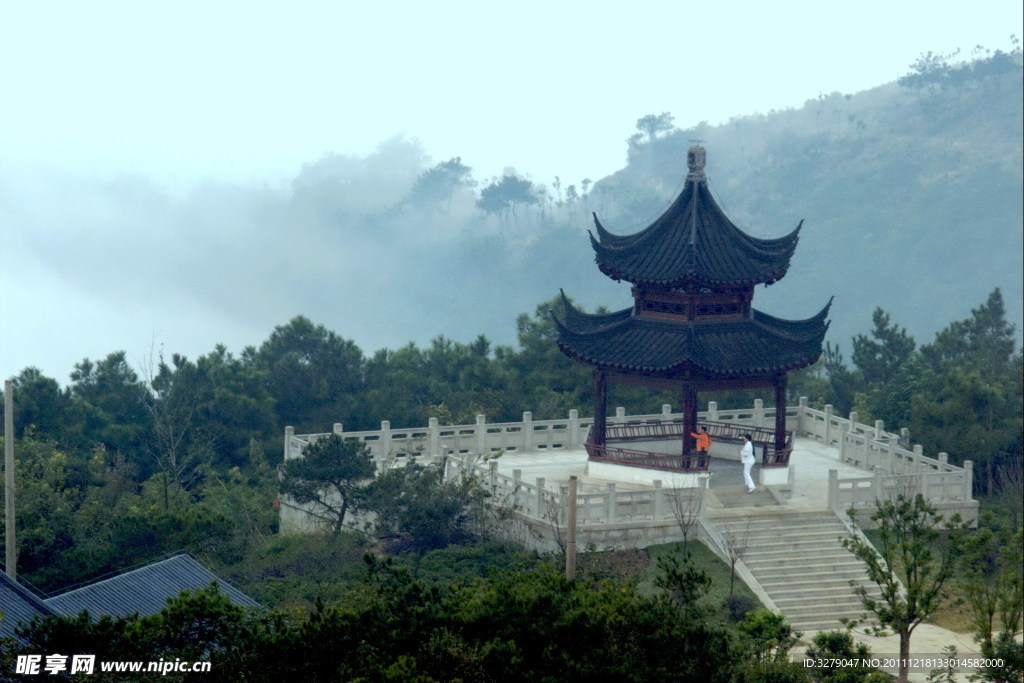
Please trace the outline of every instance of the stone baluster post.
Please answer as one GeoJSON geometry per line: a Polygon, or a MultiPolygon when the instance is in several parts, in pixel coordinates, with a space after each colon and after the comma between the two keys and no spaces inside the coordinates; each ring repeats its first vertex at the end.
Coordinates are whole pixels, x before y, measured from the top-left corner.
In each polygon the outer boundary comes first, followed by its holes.
{"type": "Polygon", "coordinates": [[[428,452],[433,456],[442,456],[440,444],[440,428],[438,418],[434,417],[430,417],[428,420],[428,452]]]}
{"type": "Polygon", "coordinates": [[[973,460],[965,460],[963,467],[965,473],[964,480],[964,488],[962,494],[964,500],[971,500],[973,495],[973,460]]]}
{"type": "Polygon", "coordinates": [[[920,482],[919,491],[926,501],[931,502],[931,489],[930,484],[932,479],[930,469],[925,465],[919,465],[917,475],[918,481],[920,482]]]}
{"type": "Polygon", "coordinates": [[[850,427],[850,423],[844,421],[839,424],[839,436],[838,436],[840,456],[840,462],[846,462],[847,437],[850,427]]]}
{"type": "Polygon", "coordinates": [[[614,523],[616,518],[616,484],[608,482],[606,490],[606,510],[605,517],[608,524],[614,523]]]}
{"type": "Polygon", "coordinates": [[[945,472],[949,471],[948,460],[948,453],[944,452],[940,452],[937,457],[940,464],[939,471],[945,472]]]}
{"type": "Polygon", "coordinates": [[[344,432],[343,423],[334,423],[332,427],[332,433],[338,436],[342,436],[344,432]]]}
{"type": "Polygon", "coordinates": [[[284,460],[288,460],[298,456],[298,454],[292,454],[291,449],[291,441],[294,436],[294,426],[285,426],[284,447],[284,460]]]}
{"type": "Polygon", "coordinates": [[[884,433],[884,421],[880,420],[875,420],[874,433],[874,439],[879,441],[883,439],[884,433]]]}
{"type": "Polygon", "coordinates": [[[831,446],[831,428],[833,413],[833,408],[831,404],[824,405],[824,432],[822,436],[824,445],[831,446]]]}
{"type": "Polygon", "coordinates": [[[661,409],[661,413],[663,418],[667,418],[671,413],[671,404],[662,404],[661,409]]]}
{"type": "Polygon", "coordinates": [[[381,422],[380,438],[378,442],[380,445],[381,452],[376,455],[382,459],[386,459],[390,457],[392,448],[391,425],[390,421],[385,420],[381,422]]]}
{"type": "Polygon", "coordinates": [[[872,496],[874,500],[885,500],[884,479],[885,474],[881,467],[875,467],[872,471],[873,476],[872,487],[872,496]]]}
{"type": "Polygon", "coordinates": [[[716,401],[710,401],[708,404],[708,421],[719,421],[718,409],[718,405],[716,401]]]}
{"type": "Polygon", "coordinates": [[[579,414],[577,409],[571,409],[569,412],[569,424],[568,428],[569,432],[569,443],[568,448],[571,450],[579,448],[582,444],[582,436],[580,433],[579,414]]]}
{"type": "MultiPolygon", "coordinates": [[[[865,434],[859,428],[859,413],[856,411],[851,411],[848,417],[849,423],[848,427],[849,433],[864,437],[865,438],[860,439],[861,443],[861,450],[860,457],[862,462],[866,462],[869,450],[869,440],[865,434]]],[[[851,457],[854,457],[851,453],[851,457]]]]}
{"type": "Polygon", "coordinates": [[[497,488],[497,483],[498,463],[495,459],[488,462],[488,486],[493,493],[497,488]]]}
{"type": "Polygon", "coordinates": [[[574,580],[576,576],[576,542],[577,520],[577,499],[578,481],[576,476],[570,476],[568,489],[566,497],[567,517],[566,562],[566,580],[574,580]]]}
{"type": "Polygon", "coordinates": [[[664,507],[664,493],[661,480],[653,480],[652,521],[655,521],[661,519],[663,507],[664,507]]]}
{"type": "Polygon", "coordinates": [[[615,415],[617,423],[621,423],[624,419],[626,414],[624,406],[617,406],[616,409],[616,413],[615,415]]]}
{"type": "Polygon", "coordinates": [[[755,399],[753,411],[754,413],[754,426],[760,428],[764,426],[764,416],[763,399],[755,399]]]}
{"type": "Polygon", "coordinates": [[[515,510],[526,512],[523,503],[522,480],[522,469],[513,469],[513,506],[515,510]]]}
{"type": "Polygon", "coordinates": [[[476,439],[476,452],[478,456],[482,456],[488,454],[487,445],[487,437],[486,416],[482,414],[478,414],[476,417],[475,435],[476,439]]]}
{"type": "Polygon", "coordinates": [[[801,396],[798,401],[798,412],[797,421],[798,419],[797,430],[800,435],[806,435],[807,430],[806,411],[808,407],[808,398],[805,396],[801,396]]]}
{"type": "Polygon", "coordinates": [[[536,516],[543,519],[546,515],[544,491],[545,487],[545,478],[541,477],[537,477],[535,482],[537,487],[536,508],[536,516]]]}
{"type": "Polygon", "coordinates": [[[532,452],[535,447],[534,440],[534,432],[532,422],[532,412],[524,410],[522,418],[521,437],[522,435],[522,448],[523,452],[532,452]]]}

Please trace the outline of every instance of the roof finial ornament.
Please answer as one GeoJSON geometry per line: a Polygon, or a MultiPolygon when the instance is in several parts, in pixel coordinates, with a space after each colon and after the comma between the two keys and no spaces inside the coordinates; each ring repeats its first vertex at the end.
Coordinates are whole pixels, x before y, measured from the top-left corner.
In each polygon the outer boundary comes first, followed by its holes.
{"type": "Polygon", "coordinates": [[[702,181],[706,179],[704,172],[704,168],[706,159],[706,149],[700,144],[705,141],[697,139],[689,140],[695,144],[689,148],[687,158],[689,172],[687,176],[687,181],[702,181]]]}

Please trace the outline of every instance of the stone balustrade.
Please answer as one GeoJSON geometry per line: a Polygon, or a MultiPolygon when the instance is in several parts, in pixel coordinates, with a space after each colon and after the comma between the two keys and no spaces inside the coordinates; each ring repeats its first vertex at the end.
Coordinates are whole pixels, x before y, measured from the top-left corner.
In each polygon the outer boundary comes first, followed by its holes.
{"type": "MultiPolygon", "coordinates": [[[[346,432],[341,424],[334,424],[333,433],[348,439],[357,439],[366,443],[375,461],[431,456],[476,454],[481,455],[503,452],[537,452],[578,449],[583,447],[586,436],[593,421],[592,417],[580,418],[577,410],[571,410],[567,419],[547,420],[533,420],[531,412],[524,412],[522,422],[488,423],[484,415],[478,415],[474,424],[440,426],[436,418],[430,418],[427,427],[392,429],[389,421],[383,421],[379,430],[346,432]]],[[[719,421],[755,427],[774,427],[775,408],[763,408],[762,400],[758,399],[752,409],[721,411],[713,401],[707,411],[698,413],[698,419],[719,421]]],[[[623,407],[617,407],[615,416],[608,416],[608,424],[654,424],[664,420],[682,420],[682,413],[673,413],[666,403],[660,413],[644,415],[626,415],[623,407]]],[[[295,435],[292,427],[286,427],[284,453],[285,460],[299,456],[306,446],[331,433],[295,435]]],[[[800,406],[787,407],[787,430],[796,429],[801,421],[800,406]]]]}
{"type": "Polygon", "coordinates": [[[828,505],[831,510],[844,511],[851,508],[865,510],[873,508],[876,500],[886,500],[899,493],[920,493],[935,505],[955,504],[972,501],[973,462],[968,460],[960,467],[950,464],[946,453],[939,453],[937,458],[926,457],[920,444],[908,449],[902,445],[907,439],[906,429],[899,434],[886,432],[882,421],[878,420],[871,426],[860,423],[857,412],[851,412],[849,418],[836,417],[830,405],[819,411],[808,407],[802,397],[799,407],[801,419],[799,434],[838,449],[840,461],[871,473],[865,477],[839,479],[836,470],[829,473],[828,505]]]}
{"type": "MultiPolygon", "coordinates": [[[[554,531],[565,521],[565,494],[539,481],[531,482],[499,473],[487,457],[506,452],[551,452],[582,449],[593,418],[581,418],[575,409],[563,420],[534,420],[528,411],[520,422],[490,423],[480,414],[473,424],[442,426],[432,417],[426,427],[395,429],[385,420],[379,430],[346,432],[341,424],[335,424],[331,433],[365,442],[379,468],[410,462],[446,463],[448,477],[460,473],[486,479],[495,500],[502,500],[529,522],[548,524],[554,531]]],[[[961,468],[949,463],[945,452],[934,458],[925,456],[920,445],[908,447],[906,429],[899,434],[887,432],[881,420],[872,425],[861,424],[856,412],[845,418],[834,415],[831,405],[821,410],[810,408],[805,397],[795,406],[786,406],[786,429],[838,450],[840,462],[866,471],[865,477],[840,479],[837,471],[831,471],[828,483],[828,508],[836,511],[873,509],[875,502],[901,492],[920,492],[936,505],[956,510],[972,503],[973,466],[969,460],[961,468]]],[[[666,472],[665,482],[643,490],[616,490],[614,483],[599,491],[583,486],[577,501],[579,526],[614,526],[626,534],[630,524],[662,527],[668,541],[675,526],[674,509],[680,496],[692,496],[695,489],[671,488],[671,474],[666,472]]],[[[774,427],[775,411],[757,400],[751,409],[720,410],[713,401],[698,419],[755,427],[774,427]]],[[[655,424],[664,420],[680,420],[683,416],[664,404],[660,413],[628,416],[620,406],[608,424],[655,424]]],[[[290,426],[285,433],[284,459],[300,458],[303,448],[330,433],[296,435],[290,426]]],[[[614,538],[598,545],[614,545],[614,538]]]]}

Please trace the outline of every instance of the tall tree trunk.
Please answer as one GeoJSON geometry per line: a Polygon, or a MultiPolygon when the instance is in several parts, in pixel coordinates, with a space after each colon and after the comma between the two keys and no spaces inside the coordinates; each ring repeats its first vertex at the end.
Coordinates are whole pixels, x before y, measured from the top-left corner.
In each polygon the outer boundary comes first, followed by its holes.
{"type": "Polygon", "coordinates": [[[897,679],[898,683],[907,683],[908,679],[908,666],[910,654],[910,639],[911,635],[910,631],[905,629],[900,631],[900,659],[898,669],[898,675],[897,679]]]}

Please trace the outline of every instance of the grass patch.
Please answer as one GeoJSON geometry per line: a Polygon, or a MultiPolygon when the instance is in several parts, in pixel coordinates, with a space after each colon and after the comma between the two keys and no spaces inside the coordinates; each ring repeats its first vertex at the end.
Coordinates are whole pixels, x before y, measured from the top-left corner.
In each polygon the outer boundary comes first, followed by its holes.
{"type": "MultiPolygon", "coordinates": [[[[711,605],[715,607],[718,618],[722,620],[729,620],[729,610],[724,603],[730,594],[730,567],[720,560],[706,545],[698,541],[690,541],[687,546],[695,566],[707,573],[712,583],[705,600],[711,605]]],[[[660,557],[681,553],[681,543],[674,543],[650,546],[645,551],[650,561],[638,577],[638,588],[641,593],[652,594],[661,590],[655,585],[658,574],[657,562],[660,557]]],[[[737,575],[733,587],[733,593],[739,600],[755,609],[763,608],[763,604],[737,575]]]]}

